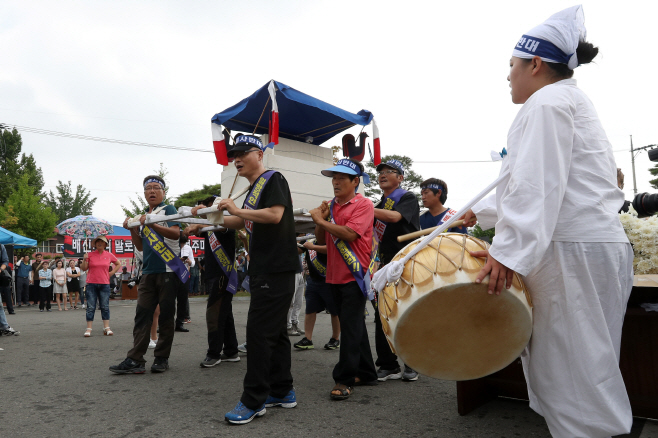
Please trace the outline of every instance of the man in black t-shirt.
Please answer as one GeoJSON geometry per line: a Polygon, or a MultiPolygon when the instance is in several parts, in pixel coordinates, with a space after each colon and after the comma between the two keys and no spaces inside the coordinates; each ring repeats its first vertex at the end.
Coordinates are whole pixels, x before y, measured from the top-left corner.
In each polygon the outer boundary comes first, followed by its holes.
{"type": "Polygon", "coordinates": [[[327,344],[323,345],[326,350],[334,350],[339,348],[340,325],[337,306],[334,299],[330,286],[326,283],[327,253],[326,245],[317,245],[315,239],[304,242],[303,246],[305,254],[304,255],[309,274],[306,280],[306,289],[305,293],[306,303],[305,319],[304,323],[305,337],[294,345],[294,347],[303,350],[314,349],[312,339],[317,313],[327,310],[331,314],[332,336],[327,344]]]}
{"type": "Polygon", "coordinates": [[[225,415],[225,420],[233,424],[245,424],[265,414],[267,407],[280,406],[291,409],[297,405],[291,372],[291,347],[286,328],[288,310],[295,290],[295,273],[299,271],[299,261],[296,246],[291,194],[286,180],[280,173],[266,170],[263,163],[263,146],[259,139],[253,136],[239,135],[228,157],[233,158],[238,175],[249,180],[251,191],[246,197],[243,208],[237,208],[230,198],[221,200],[219,207],[231,215],[224,218],[224,226],[234,229],[246,228],[250,261],[248,269],[251,298],[247,323],[247,342],[249,346],[249,356],[242,397],[234,409],[225,415]]]}
{"type": "MultiPolygon", "coordinates": [[[[213,367],[223,361],[230,362],[240,361],[237,346],[238,346],[232,309],[232,300],[237,288],[231,291],[228,290],[231,271],[226,268],[222,268],[213,252],[210,237],[221,246],[221,254],[226,255],[228,265],[234,269],[235,241],[236,235],[234,230],[225,229],[221,231],[207,232],[201,234],[204,238],[205,260],[204,264],[206,288],[209,294],[206,311],[206,320],[208,335],[208,348],[205,359],[199,364],[203,368],[213,367]]],[[[184,231],[186,235],[199,235],[199,230],[206,225],[190,225],[184,231]]],[[[209,200],[208,205],[203,205],[193,208],[192,212],[195,216],[199,208],[204,208],[211,205],[214,197],[209,200]]]]}
{"type": "MultiPolygon", "coordinates": [[[[380,268],[389,263],[396,254],[408,244],[408,242],[398,242],[396,237],[420,230],[419,217],[420,208],[415,194],[399,187],[404,178],[404,168],[401,162],[393,159],[377,166],[378,178],[379,185],[383,192],[381,202],[375,207],[374,214],[375,218],[373,233],[379,237],[379,250],[380,268]]],[[[375,315],[376,328],[375,333],[377,359],[375,363],[379,368],[377,373],[379,381],[401,378],[406,381],[414,381],[418,379],[418,373],[406,365],[402,371],[398,363],[397,356],[393,353],[383,331],[377,305],[377,295],[372,303],[376,310],[375,315]]]]}

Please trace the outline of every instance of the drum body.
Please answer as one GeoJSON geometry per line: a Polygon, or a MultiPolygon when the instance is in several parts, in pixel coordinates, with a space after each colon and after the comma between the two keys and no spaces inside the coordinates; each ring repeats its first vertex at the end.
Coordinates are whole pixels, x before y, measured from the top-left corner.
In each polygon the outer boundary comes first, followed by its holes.
{"type": "MultiPolygon", "coordinates": [[[[529,341],[532,330],[532,305],[530,297],[520,277],[515,272],[512,289],[503,289],[500,295],[488,295],[488,276],[479,284],[474,282],[486,259],[471,257],[468,251],[485,250],[490,246],[484,241],[458,233],[446,233],[438,236],[427,246],[406,263],[401,277],[397,282],[389,284],[379,293],[379,308],[383,329],[391,347],[406,364],[424,375],[447,380],[468,380],[482,377],[502,369],[518,357],[529,341]]],[[[411,243],[396,255],[393,260],[401,260],[420,242],[422,238],[411,243]]]]}

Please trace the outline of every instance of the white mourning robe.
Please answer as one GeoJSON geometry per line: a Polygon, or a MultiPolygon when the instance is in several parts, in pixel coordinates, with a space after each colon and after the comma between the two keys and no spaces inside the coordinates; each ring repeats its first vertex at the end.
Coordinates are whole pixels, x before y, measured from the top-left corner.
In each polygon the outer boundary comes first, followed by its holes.
{"type": "Polygon", "coordinates": [[[522,359],[532,409],[544,416],[554,437],[601,437],[629,433],[632,423],[630,404],[618,365],[622,325],[633,278],[632,266],[633,254],[618,217],[624,198],[616,183],[616,167],[611,147],[592,104],[573,79],[566,79],[544,87],[533,94],[519,111],[508,133],[507,154],[502,164],[501,173],[509,169],[510,174],[498,187],[496,193],[477,204],[473,209],[483,229],[495,227],[497,232],[489,252],[495,259],[522,275],[533,299],[533,335],[522,359]]]}

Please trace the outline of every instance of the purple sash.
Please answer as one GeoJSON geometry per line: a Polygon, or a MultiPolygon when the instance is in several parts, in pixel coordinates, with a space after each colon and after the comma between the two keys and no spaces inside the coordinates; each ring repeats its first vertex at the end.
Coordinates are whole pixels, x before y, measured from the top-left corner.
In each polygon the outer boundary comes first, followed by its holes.
{"type": "Polygon", "coordinates": [[[227,290],[234,295],[237,291],[238,276],[234,264],[230,263],[230,259],[219,241],[213,232],[210,232],[208,237],[211,251],[219,265],[228,279],[228,283],[227,290]]]}
{"type": "MultiPolygon", "coordinates": [[[[388,224],[385,222],[378,219],[375,222],[373,229],[373,238],[371,260],[369,267],[369,272],[371,276],[374,274],[374,265],[379,245],[388,224]]],[[[407,191],[398,187],[387,197],[382,200],[384,210],[393,210],[403,195],[407,193],[407,191]]]]}
{"type": "Polygon", "coordinates": [[[189,280],[190,274],[184,263],[168,246],[165,242],[164,239],[153,230],[147,226],[144,226],[142,232],[149,246],[165,263],[177,276],[184,284],[189,280]]]}

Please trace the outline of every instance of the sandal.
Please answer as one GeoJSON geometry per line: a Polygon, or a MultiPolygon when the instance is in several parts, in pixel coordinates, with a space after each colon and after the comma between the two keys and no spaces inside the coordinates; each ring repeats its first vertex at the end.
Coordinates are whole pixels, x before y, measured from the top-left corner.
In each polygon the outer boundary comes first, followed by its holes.
{"type": "Polygon", "coordinates": [[[337,383],[332,390],[330,394],[331,399],[336,400],[344,400],[350,397],[353,391],[353,388],[343,384],[337,383]],[[333,393],[337,391],[339,394],[333,393]]]}
{"type": "Polygon", "coordinates": [[[84,334],[84,337],[90,337],[91,335],[92,328],[91,330],[91,328],[87,328],[84,334]]]}
{"type": "Polygon", "coordinates": [[[113,334],[112,329],[111,331],[110,327],[105,327],[104,330],[104,335],[108,336],[112,336],[113,334]]]}

